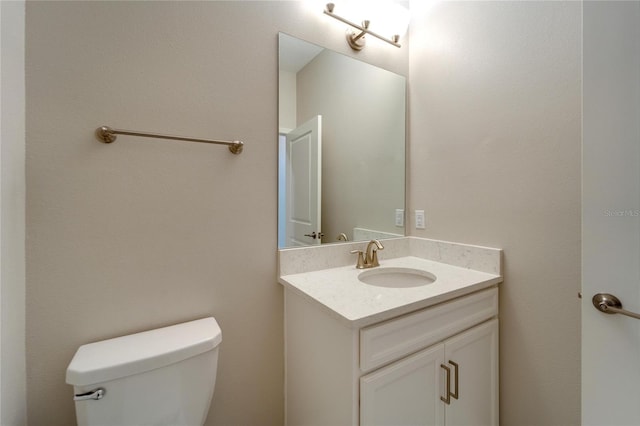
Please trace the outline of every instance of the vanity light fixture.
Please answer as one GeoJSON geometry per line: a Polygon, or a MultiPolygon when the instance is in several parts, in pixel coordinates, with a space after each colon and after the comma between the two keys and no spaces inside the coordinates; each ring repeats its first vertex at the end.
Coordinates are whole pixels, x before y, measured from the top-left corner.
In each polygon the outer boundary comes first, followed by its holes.
{"type": "MultiPolygon", "coordinates": [[[[346,35],[347,41],[350,47],[355,50],[362,50],[365,45],[365,35],[369,34],[394,46],[400,48],[401,46],[398,42],[400,38],[400,33],[394,34],[391,38],[387,38],[369,29],[370,25],[370,20],[363,20],[361,26],[345,18],[334,13],[335,7],[335,3],[327,3],[324,12],[324,14],[328,15],[356,29],[348,29],[346,35]]],[[[404,22],[398,25],[403,26],[405,30],[408,22],[404,22]]]]}

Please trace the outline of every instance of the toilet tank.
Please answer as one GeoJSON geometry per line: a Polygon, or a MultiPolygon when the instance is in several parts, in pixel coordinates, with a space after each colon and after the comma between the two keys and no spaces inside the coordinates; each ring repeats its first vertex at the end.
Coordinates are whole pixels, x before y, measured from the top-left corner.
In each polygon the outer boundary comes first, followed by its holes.
{"type": "Polygon", "coordinates": [[[211,317],[163,328],[84,345],[79,348],[68,367],[66,374],[66,382],[74,386],[77,423],[82,426],[107,425],[202,425],[206,419],[215,385],[219,345],[221,341],[221,331],[215,319],[211,317]]]}

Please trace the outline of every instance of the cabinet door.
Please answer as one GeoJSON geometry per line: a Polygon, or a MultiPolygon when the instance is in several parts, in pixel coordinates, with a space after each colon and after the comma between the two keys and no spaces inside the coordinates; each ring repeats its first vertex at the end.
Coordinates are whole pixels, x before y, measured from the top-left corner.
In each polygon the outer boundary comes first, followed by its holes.
{"type": "Polygon", "coordinates": [[[498,324],[498,320],[494,319],[445,341],[445,364],[450,365],[452,377],[451,382],[452,392],[457,392],[458,399],[451,398],[451,402],[446,409],[446,426],[498,426],[498,324]],[[458,387],[455,389],[456,375],[458,387]]]}
{"type": "Polygon", "coordinates": [[[444,405],[440,400],[440,390],[442,386],[443,377],[441,373],[444,353],[444,346],[439,344],[412,355],[360,378],[360,414],[361,426],[370,426],[374,425],[385,426],[393,425],[398,426],[403,425],[422,426],[420,425],[439,426],[444,425],[444,405]]]}

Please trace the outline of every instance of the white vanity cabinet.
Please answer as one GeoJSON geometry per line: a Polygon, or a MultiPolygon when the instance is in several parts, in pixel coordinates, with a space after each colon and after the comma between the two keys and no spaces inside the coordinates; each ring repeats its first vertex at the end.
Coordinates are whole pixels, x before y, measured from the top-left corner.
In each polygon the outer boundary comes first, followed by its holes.
{"type": "Polygon", "coordinates": [[[360,424],[364,426],[413,425],[498,425],[498,323],[496,318],[433,346],[402,359],[362,377],[360,381],[360,424]]]}
{"type": "Polygon", "coordinates": [[[355,327],[329,310],[289,289],[285,293],[285,370],[286,422],[288,426],[299,425],[477,425],[498,426],[498,289],[493,287],[372,324],[355,327]]]}

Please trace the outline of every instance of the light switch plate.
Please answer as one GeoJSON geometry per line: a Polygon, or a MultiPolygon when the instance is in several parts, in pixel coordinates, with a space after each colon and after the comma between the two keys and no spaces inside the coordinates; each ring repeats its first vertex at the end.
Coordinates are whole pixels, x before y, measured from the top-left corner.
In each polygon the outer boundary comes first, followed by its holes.
{"type": "Polygon", "coordinates": [[[402,227],[404,226],[404,209],[396,209],[395,212],[395,226],[402,227]]]}
{"type": "Polygon", "coordinates": [[[415,225],[416,229],[425,229],[425,214],[424,210],[415,210],[415,225]]]}

